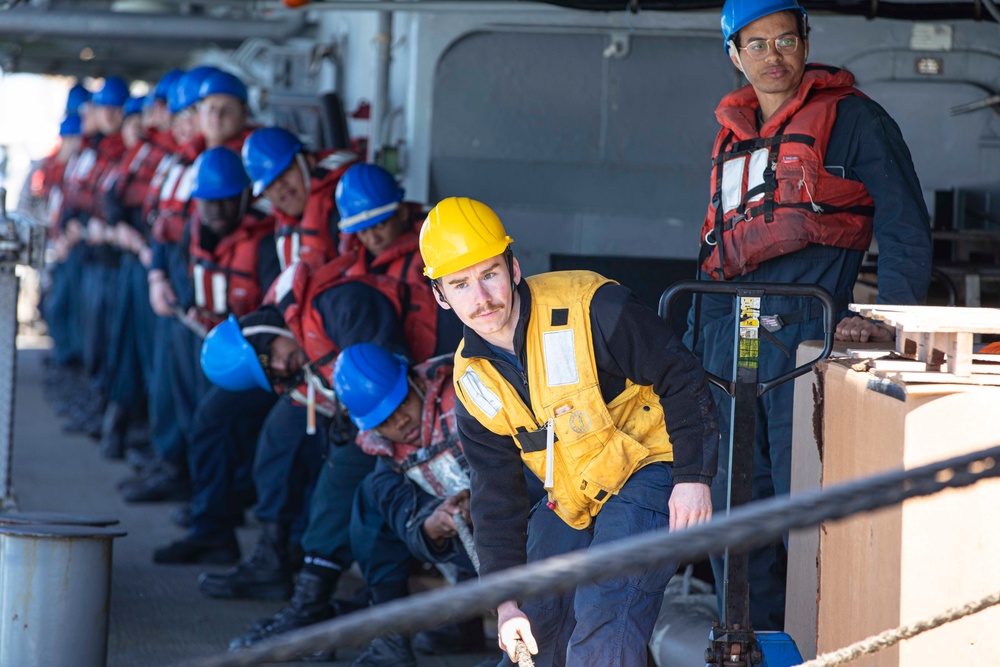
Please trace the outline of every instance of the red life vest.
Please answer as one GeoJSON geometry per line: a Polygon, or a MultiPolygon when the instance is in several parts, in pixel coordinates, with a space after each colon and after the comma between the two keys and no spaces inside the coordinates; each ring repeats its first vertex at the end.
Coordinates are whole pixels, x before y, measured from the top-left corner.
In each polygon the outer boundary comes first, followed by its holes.
{"type": "Polygon", "coordinates": [[[93,180],[98,158],[98,147],[100,139],[98,136],[89,136],[82,140],[80,148],[69,160],[65,172],[62,192],[64,197],[63,204],[65,210],[76,215],[83,215],[88,214],[93,211],[94,195],[92,189],[88,188],[88,184],[93,180]]]}
{"type": "Polygon", "coordinates": [[[400,236],[384,251],[369,263],[369,255],[354,234],[345,234],[341,248],[348,248],[357,258],[346,272],[350,276],[372,274],[383,275],[405,283],[409,288],[408,308],[404,320],[404,332],[416,359],[425,359],[434,354],[437,342],[437,303],[429,280],[423,275],[424,263],[419,251],[419,231],[426,216],[421,205],[406,201],[413,224],[411,229],[400,236]]]}
{"type": "Polygon", "coordinates": [[[302,216],[298,219],[274,209],[277,222],[275,237],[282,270],[301,260],[316,269],[338,256],[337,240],[331,234],[330,215],[336,212],[334,194],[342,174],[360,158],[349,151],[330,151],[316,154],[317,164],[310,176],[310,188],[302,216]]]}
{"type": "Polygon", "coordinates": [[[93,198],[91,213],[106,220],[107,216],[104,210],[104,205],[102,185],[107,177],[116,171],[125,154],[126,150],[121,134],[117,133],[103,138],[98,145],[96,162],[91,174],[91,178],[87,184],[93,198]]]}
{"type": "Polygon", "coordinates": [[[701,232],[702,245],[699,262],[702,269],[717,279],[727,279],[753,271],[763,261],[800,250],[810,243],[866,251],[871,243],[874,203],[863,184],[832,174],[824,168],[824,159],[839,100],[852,95],[863,96],[855,87],[852,73],[824,65],[807,65],[796,96],[787,100],[758,131],[756,116],[759,104],[752,86],[748,85],[724,97],[715,114],[722,125],[713,150],[713,196],[701,232]]]}
{"type": "Polygon", "coordinates": [[[191,226],[190,267],[194,292],[194,306],[197,310],[199,320],[208,326],[213,326],[224,320],[230,313],[238,317],[260,308],[264,292],[258,282],[258,264],[260,243],[273,234],[274,224],[273,218],[251,209],[244,217],[238,228],[222,239],[211,253],[207,251],[200,245],[201,223],[196,215],[191,226]]]}
{"type": "Polygon", "coordinates": [[[122,204],[124,208],[133,209],[141,207],[146,200],[149,188],[157,168],[166,153],[153,141],[145,140],[134,145],[125,155],[117,168],[110,177],[111,185],[106,191],[113,187],[116,196],[122,204]]]}
{"type": "Polygon", "coordinates": [[[30,191],[32,196],[42,201],[41,208],[45,218],[44,222],[50,225],[49,230],[49,236],[53,237],[58,231],[58,214],[62,207],[63,195],[62,185],[68,162],[62,162],[57,159],[58,150],[44,159],[37,169],[31,174],[30,191]]]}
{"type": "Polygon", "coordinates": [[[452,355],[443,355],[413,367],[410,371],[424,380],[424,401],[421,419],[421,444],[417,446],[389,441],[373,430],[359,431],[356,442],[368,454],[389,457],[397,469],[431,495],[446,498],[470,487],[469,468],[459,439],[455,414],[455,392],[452,374],[452,355]]]}
{"type": "Polygon", "coordinates": [[[172,131],[168,130],[163,130],[153,127],[145,129],[146,136],[146,140],[153,144],[164,153],[172,153],[177,151],[179,147],[172,131]]]}
{"type": "MultiPolygon", "coordinates": [[[[282,312],[287,326],[304,351],[313,373],[317,375],[323,386],[321,390],[332,394],[334,364],[341,348],[327,336],[321,314],[313,306],[315,300],[322,292],[349,282],[361,282],[381,292],[392,305],[403,326],[403,331],[411,357],[418,362],[426,361],[432,353],[424,353],[427,348],[433,351],[435,340],[429,344],[410,338],[409,334],[413,329],[407,325],[410,286],[386,276],[373,274],[347,275],[347,271],[356,261],[355,254],[341,256],[314,270],[301,261],[284,270],[275,281],[265,298],[265,303],[274,303],[282,312]]],[[[304,382],[296,391],[304,397],[306,390],[304,382]]]]}
{"type": "MultiPolygon", "coordinates": [[[[193,208],[191,200],[195,173],[192,167],[199,155],[207,149],[204,135],[198,135],[180,150],[178,159],[169,167],[159,191],[159,197],[152,226],[154,239],[161,243],[177,243],[181,239],[186,222],[192,216],[193,208]]],[[[245,139],[254,128],[246,128],[237,136],[221,145],[239,154],[245,139]]]]}

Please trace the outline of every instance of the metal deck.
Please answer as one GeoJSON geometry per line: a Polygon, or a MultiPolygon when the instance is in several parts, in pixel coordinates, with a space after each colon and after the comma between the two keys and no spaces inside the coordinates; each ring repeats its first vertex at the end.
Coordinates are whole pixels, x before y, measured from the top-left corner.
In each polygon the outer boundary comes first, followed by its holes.
{"type": "MultiPolygon", "coordinates": [[[[59,420],[42,396],[45,350],[40,349],[20,349],[18,355],[14,434],[13,480],[21,511],[53,511],[117,517],[129,535],[114,542],[108,667],[166,667],[187,658],[200,657],[225,651],[230,639],[243,633],[251,622],[274,613],[283,603],[215,600],[202,596],[196,588],[197,575],[213,566],[177,566],[153,565],[151,558],[152,550],[184,535],[168,518],[174,504],[127,505],[121,500],[115,484],[130,473],[124,464],[102,460],[93,441],[85,436],[62,433],[59,420]]],[[[446,657],[419,657],[419,667],[471,667],[489,658],[490,654],[446,657]]],[[[245,555],[251,550],[257,534],[248,511],[248,526],[238,532],[245,555]]],[[[347,666],[360,649],[342,649],[337,662],[316,664],[347,666]]]]}

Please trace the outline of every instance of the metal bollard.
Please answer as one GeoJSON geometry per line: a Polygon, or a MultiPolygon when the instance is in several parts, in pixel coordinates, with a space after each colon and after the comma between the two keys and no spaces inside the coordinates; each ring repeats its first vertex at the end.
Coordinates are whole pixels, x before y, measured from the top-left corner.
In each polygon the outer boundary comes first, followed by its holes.
{"type": "Polygon", "coordinates": [[[29,512],[14,512],[0,513],[0,525],[51,525],[84,526],[105,527],[119,524],[119,519],[107,517],[82,516],[67,513],[36,511],[29,512]]]}
{"type": "Polygon", "coordinates": [[[106,667],[113,538],[125,536],[125,531],[105,527],[50,525],[0,525],[0,665],[45,665],[49,667],[106,667]]]}

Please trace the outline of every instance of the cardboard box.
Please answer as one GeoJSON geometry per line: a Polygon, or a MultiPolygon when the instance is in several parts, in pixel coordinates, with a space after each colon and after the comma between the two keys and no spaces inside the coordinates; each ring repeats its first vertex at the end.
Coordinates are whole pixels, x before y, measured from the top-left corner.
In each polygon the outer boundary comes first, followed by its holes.
{"type": "MultiPolygon", "coordinates": [[[[788,606],[788,629],[806,657],[811,644],[822,655],[880,632],[925,619],[1000,589],[1000,531],[996,530],[996,508],[1000,507],[1000,481],[990,480],[966,489],[946,492],[821,527],[818,531],[802,531],[790,536],[788,606]],[[814,580],[808,579],[811,564],[814,580]]],[[[908,468],[988,447],[1000,440],[1000,387],[950,385],[931,395],[899,384],[878,389],[871,374],[854,371],[845,362],[825,361],[805,383],[816,389],[811,405],[795,403],[792,493],[815,483],[816,468],[824,485],[904,467],[908,468]]],[[[1000,609],[994,608],[928,632],[893,647],[849,663],[856,666],[909,667],[1000,663],[1000,609]]]]}
{"type": "MultiPolygon", "coordinates": [[[[795,639],[801,655],[807,659],[816,657],[816,639],[818,575],[819,527],[790,532],[789,537],[789,554],[787,576],[789,594],[786,598],[786,631],[795,639]]],[[[820,399],[817,369],[796,379],[794,389],[793,446],[791,494],[820,488],[822,477],[821,453],[820,449],[821,435],[816,430],[821,422],[813,420],[817,413],[815,409],[820,399]]],[[[836,342],[831,357],[843,357],[849,355],[851,350],[879,350],[891,348],[891,343],[850,343],[836,342]]],[[[804,341],[797,349],[796,365],[801,366],[818,357],[824,347],[822,341],[804,341]]]]}

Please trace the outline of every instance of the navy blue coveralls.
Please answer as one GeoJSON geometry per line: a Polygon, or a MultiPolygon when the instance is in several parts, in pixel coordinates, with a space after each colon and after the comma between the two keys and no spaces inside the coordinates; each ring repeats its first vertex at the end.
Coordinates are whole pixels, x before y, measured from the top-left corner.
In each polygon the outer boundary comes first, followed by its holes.
{"type": "MultiPolygon", "coordinates": [[[[272,393],[257,388],[239,392],[232,392],[209,384],[203,373],[199,361],[202,340],[186,329],[176,329],[175,333],[176,353],[189,355],[194,378],[179,378],[188,392],[193,387],[207,386],[206,390],[201,396],[191,393],[195,401],[190,423],[187,460],[192,486],[190,535],[199,537],[218,536],[233,532],[243,516],[243,510],[254,498],[251,469],[256,443],[265,419],[278,398],[272,393]]],[[[273,236],[268,235],[259,240],[257,279],[262,294],[266,291],[281,272],[273,236]]],[[[179,415],[187,409],[179,393],[174,393],[179,415]]],[[[179,370],[190,368],[178,357],[174,365],[179,370]]],[[[202,229],[203,239],[207,230],[202,229]]]]}
{"type": "MultiPolygon", "coordinates": [[[[826,170],[864,184],[875,203],[874,236],[878,246],[878,303],[919,304],[926,299],[931,267],[931,246],[929,217],[911,156],[896,123],[875,101],[852,95],[839,101],[825,159],[826,170]]],[[[864,252],[812,244],[800,251],[768,260],[753,271],[732,280],[821,285],[833,295],[838,310],[837,321],[850,314],[847,310],[864,252]]],[[[790,493],[793,386],[789,381],[758,398],[754,469],[754,500],[790,493]]],[[[802,320],[779,329],[775,335],[790,352],[790,358],[770,343],[760,345],[759,382],[776,377],[796,366],[795,351],[801,341],[824,339],[822,316],[813,299],[764,296],[761,314],[780,314],[785,321],[802,320]]],[[[750,569],[751,621],[755,630],[784,630],[786,548],[781,542],[752,551],[750,569]]],[[[702,295],[696,351],[707,370],[723,378],[732,378],[735,334],[735,300],[732,296],[702,295]]],[[[724,515],[728,486],[731,399],[713,385],[722,436],[718,471],[712,489],[715,516],[724,515]]],[[[691,347],[695,308],[691,308],[685,342],[691,347]]],[[[721,558],[712,560],[717,582],[721,580],[721,558]]],[[[713,280],[702,271],[699,280],[713,280]]]]}
{"type": "MultiPolygon", "coordinates": [[[[374,469],[375,460],[353,444],[355,432],[330,437],[328,419],[319,425],[316,442],[305,441],[305,411],[284,398],[278,405],[279,414],[267,418],[287,422],[292,428],[283,433],[279,429],[267,427],[262,434],[254,468],[254,482],[261,500],[254,512],[260,519],[287,522],[297,517],[295,502],[288,502],[288,487],[301,483],[296,476],[311,469],[309,465],[296,465],[294,457],[282,456],[280,450],[293,449],[292,444],[300,445],[305,457],[315,457],[317,452],[313,447],[330,443],[326,463],[315,470],[316,476],[305,483],[315,487],[309,501],[309,519],[301,545],[307,555],[318,557],[342,571],[354,562],[350,538],[351,509],[357,489],[364,477],[374,469]]],[[[375,288],[360,282],[347,282],[320,293],[311,304],[319,312],[327,336],[341,349],[357,343],[371,342],[405,355],[407,349],[399,319],[390,301],[375,288]]]]}

